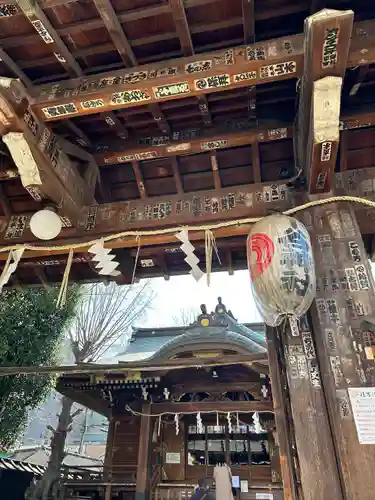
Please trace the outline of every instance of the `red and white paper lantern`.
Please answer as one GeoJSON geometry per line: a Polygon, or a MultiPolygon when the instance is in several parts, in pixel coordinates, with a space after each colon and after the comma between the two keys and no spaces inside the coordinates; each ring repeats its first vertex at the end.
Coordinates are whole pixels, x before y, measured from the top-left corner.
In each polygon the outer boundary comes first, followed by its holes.
{"type": "Polygon", "coordinates": [[[298,318],[307,312],[315,296],[316,289],[315,268],[309,234],[304,225],[296,219],[280,214],[274,214],[263,219],[254,225],[247,239],[247,258],[255,301],[264,321],[271,326],[278,326],[286,316],[298,318]]]}

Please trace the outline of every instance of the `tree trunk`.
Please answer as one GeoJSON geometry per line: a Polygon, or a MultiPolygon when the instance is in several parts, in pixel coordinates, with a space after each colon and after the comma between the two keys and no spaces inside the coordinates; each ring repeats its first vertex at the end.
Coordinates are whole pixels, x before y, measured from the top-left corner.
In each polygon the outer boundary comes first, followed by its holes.
{"type": "Polygon", "coordinates": [[[65,456],[64,449],[67,435],[71,428],[71,424],[74,417],[71,415],[71,411],[73,404],[72,400],[64,396],[61,401],[62,405],[61,411],[58,418],[58,423],[56,428],[53,432],[51,440],[51,453],[47,467],[43,475],[40,480],[26,491],[25,498],[27,500],[47,500],[53,485],[60,479],[61,473],[61,467],[65,456]]]}

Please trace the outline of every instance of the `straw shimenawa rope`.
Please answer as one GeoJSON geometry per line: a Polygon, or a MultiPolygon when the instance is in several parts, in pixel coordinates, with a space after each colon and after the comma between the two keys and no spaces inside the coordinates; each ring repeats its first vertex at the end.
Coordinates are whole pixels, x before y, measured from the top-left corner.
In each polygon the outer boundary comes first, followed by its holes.
{"type": "MultiPolygon", "coordinates": [[[[198,225],[180,226],[168,228],[151,230],[129,230],[105,236],[100,239],[106,242],[126,237],[136,237],[169,234],[181,231],[182,228],[191,231],[202,231],[213,230],[225,227],[237,226],[256,223],[265,217],[256,217],[237,219],[219,222],[210,224],[198,225]]],[[[334,196],[329,198],[311,201],[282,212],[285,215],[293,215],[299,212],[310,208],[338,202],[348,202],[361,204],[375,209],[375,201],[369,200],[365,198],[353,196],[334,196]]],[[[22,248],[27,250],[42,251],[54,251],[76,249],[92,246],[97,240],[97,238],[90,241],[70,244],[45,246],[34,244],[22,244],[0,247],[0,253],[22,248]]]]}

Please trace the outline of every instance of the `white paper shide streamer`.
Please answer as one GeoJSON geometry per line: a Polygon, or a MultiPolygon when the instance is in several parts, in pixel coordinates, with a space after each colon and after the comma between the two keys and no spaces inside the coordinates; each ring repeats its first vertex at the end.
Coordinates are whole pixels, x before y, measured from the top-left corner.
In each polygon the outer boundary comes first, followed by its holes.
{"type": "Polygon", "coordinates": [[[188,231],[184,229],[175,235],[182,243],[180,248],[186,255],[185,261],[191,268],[190,274],[193,276],[196,281],[200,280],[204,274],[198,265],[199,259],[194,253],[195,249],[189,240],[188,231]]]}
{"type": "Polygon", "coordinates": [[[264,321],[271,326],[278,326],[287,316],[296,331],[297,319],[304,315],[311,305],[316,292],[315,267],[310,238],[307,230],[303,224],[296,219],[280,214],[274,214],[259,221],[252,228],[247,241],[247,251],[248,263],[255,302],[264,321]]]}
{"type": "Polygon", "coordinates": [[[0,294],[2,291],[4,286],[8,283],[10,279],[12,274],[14,273],[18,266],[18,264],[24,252],[25,248],[19,248],[21,249],[11,250],[3,270],[0,276],[0,294]]]}
{"type": "Polygon", "coordinates": [[[92,260],[96,262],[95,268],[98,270],[98,274],[102,275],[113,276],[115,277],[120,275],[121,273],[117,268],[119,264],[115,259],[115,255],[111,253],[111,248],[105,248],[103,240],[98,240],[89,248],[88,252],[93,254],[92,260]]]}
{"type": "Polygon", "coordinates": [[[253,415],[253,421],[255,433],[259,434],[263,432],[264,432],[261,425],[259,415],[256,411],[253,415]]]}

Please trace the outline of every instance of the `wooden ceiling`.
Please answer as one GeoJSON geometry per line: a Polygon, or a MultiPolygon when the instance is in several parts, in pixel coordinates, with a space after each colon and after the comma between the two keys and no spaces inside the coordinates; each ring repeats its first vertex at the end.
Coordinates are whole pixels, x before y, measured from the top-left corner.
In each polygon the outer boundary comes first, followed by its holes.
{"type": "MultiPolygon", "coordinates": [[[[76,226],[83,205],[137,201],[154,206],[174,195],[182,197],[198,192],[284,181],[295,175],[293,123],[301,106],[301,83],[304,72],[304,20],[310,15],[324,8],[355,11],[352,38],[347,34],[349,53],[342,66],[341,123],[340,148],[334,168],[337,172],[375,167],[375,6],[367,0],[301,1],[275,0],[20,0],[12,2],[0,0],[0,77],[17,78],[22,82],[23,101],[15,130],[24,132],[28,145],[34,141],[29,132],[51,137],[58,143],[69,172],[66,182],[54,178],[51,155],[40,156],[31,149],[43,176],[41,190],[26,189],[13,151],[5,137],[11,128],[3,128],[4,142],[0,143],[0,188],[2,244],[33,241],[25,220],[19,233],[6,234],[9,218],[32,213],[41,208],[46,199],[63,200],[61,212],[67,225],[76,226]]],[[[142,241],[137,277],[161,275],[167,277],[189,271],[176,245],[168,238],[142,241]]],[[[12,284],[60,282],[67,255],[39,253],[22,260],[12,284]]],[[[218,240],[221,264],[215,259],[214,268],[233,270],[246,267],[244,236],[234,230],[218,240]]],[[[75,256],[71,278],[78,281],[98,279],[87,254],[77,252],[75,256]]],[[[122,282],[130,281],[137,251],[134,242],[116,250],[122,265],[122,282]]],[[[89,239],[67,227],[63,230],[62,239],[73,241],[89,239]]],[[[6,102],[14,105],[14,94],[3,92],[6,102]]],[[[197,254],[204,260],[203,244],[198,242],[197,254]]],[[[142,226],[153,228],[153,221],[142,226]]]]}

